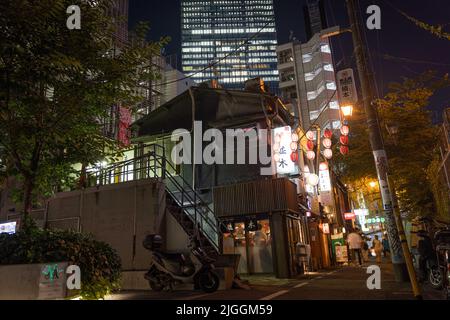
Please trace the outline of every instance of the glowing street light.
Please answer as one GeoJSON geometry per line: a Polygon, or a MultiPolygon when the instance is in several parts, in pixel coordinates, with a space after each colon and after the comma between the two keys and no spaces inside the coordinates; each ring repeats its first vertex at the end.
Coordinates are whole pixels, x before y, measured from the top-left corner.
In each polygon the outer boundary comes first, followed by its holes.
{"type": "Polygon", "coordinates": [[[375,188],[377,186],[377,182],[375,181],[371,181],[370,180],[369,185],[371,188],[375,188]]]}
{"type": "Polygon", "coordinates": [[[351,117],[353,112],[353,105],[343,105],[345,106],[341,106],[341,110],[343,115],[346,119],[346,117],[351,117]]]}

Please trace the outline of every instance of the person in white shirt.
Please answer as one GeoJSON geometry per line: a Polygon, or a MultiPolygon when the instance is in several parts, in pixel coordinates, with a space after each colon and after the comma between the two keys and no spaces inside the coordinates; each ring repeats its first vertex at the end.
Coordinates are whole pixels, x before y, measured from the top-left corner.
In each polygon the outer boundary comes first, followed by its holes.
{"type": "Polygon", "coordinates": [[[351,252],[352,262],[356,262],[356,255],[358,255],[358,260],[360,267],[362,264],[362,254],[361,250],[363,242],[361,235],[357,232],[360,231],[356,228],[353,232],[348,235],[347,240],[348,245],[351,252]]]}

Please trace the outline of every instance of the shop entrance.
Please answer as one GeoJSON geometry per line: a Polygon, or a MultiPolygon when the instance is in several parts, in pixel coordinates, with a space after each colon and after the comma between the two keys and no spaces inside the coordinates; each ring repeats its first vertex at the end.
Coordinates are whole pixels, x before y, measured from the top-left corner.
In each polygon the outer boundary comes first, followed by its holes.
{"type": "Polygon", "coordinates": [[[289,247],[289,254],[291,262],[289,265],[291,274],[294,275],[300,273],[297,267],[298,263],[297,258],[297,244],[299,243],[305,245],[309,244],[308,237],[306,233],[306,229],[305,224],[303,217],[293,217],[287,216],[286,221],[287,235],[289,247]]]}
{"type": "Polygon", "coordinates": [[[224,244],[224,253],[240,254],[240,260],[238,268],[238,273],[244,274],[267,273],[274,273],[272,251],[272,237],[270,229],[270,222],[268,218],[254,218],[236,219],[227,223],[227,228],[229,232],[224,233],[223,246],[224,244]]]}

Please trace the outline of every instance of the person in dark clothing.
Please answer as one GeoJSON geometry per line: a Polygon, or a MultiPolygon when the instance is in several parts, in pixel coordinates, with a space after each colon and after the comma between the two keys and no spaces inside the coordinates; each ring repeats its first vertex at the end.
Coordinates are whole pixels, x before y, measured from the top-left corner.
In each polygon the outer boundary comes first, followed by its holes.
{"type": "Polygon", "coordinates": [[[384,257],[387,257],[390,252],[389,242],[386,234],[384,234],[382,239],[383,253],[384,257]]]}

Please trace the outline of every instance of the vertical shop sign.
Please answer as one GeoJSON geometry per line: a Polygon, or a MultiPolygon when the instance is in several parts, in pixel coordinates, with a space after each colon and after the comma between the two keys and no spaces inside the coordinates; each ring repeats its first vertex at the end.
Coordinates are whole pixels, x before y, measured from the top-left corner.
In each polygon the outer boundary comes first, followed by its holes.
{"type": "Polygon", "coordinates": [[[119,108],[119,125],[118,136],[118,140],[123,146],[127,146],[130,145],[130,127],[132,120],[131,114],[131,110],[128,108],[121,106],[119,108]]]}

